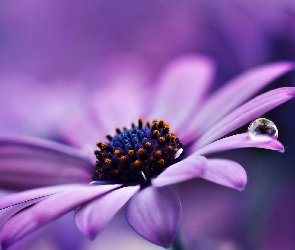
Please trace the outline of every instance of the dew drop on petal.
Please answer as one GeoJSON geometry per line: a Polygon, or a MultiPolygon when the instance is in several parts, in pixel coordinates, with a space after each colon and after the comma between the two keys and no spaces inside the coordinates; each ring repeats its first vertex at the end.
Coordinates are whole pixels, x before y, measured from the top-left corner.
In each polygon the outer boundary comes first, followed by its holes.
{"type": "Polygon", "coordinates": [[[250,134],[251,139],[255,140],[259,140],[265,138],[270,138],[277,139],[278,137],[278,130],[276,126],[273,122],[268,119],[264,118],[259,118],[250,123],[250,124],[248,128],[249,136],[250,134]]]}

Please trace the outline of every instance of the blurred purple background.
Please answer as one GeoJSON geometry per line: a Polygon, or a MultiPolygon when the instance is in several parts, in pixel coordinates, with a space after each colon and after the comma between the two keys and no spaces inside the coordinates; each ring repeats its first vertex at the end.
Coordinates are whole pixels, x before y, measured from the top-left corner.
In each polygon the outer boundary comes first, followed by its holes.
{"type": "MultiPolygon", "coordinates": [[[[20,1],[0,0],[0,134],[14,134],[33,135],[58,139],[58,129],[61,124],[83,110],[84,102],[94,89],[98,89],[102,86],[118,82],[131,81],[152,83],[163,66],[172,59],[184,54],[193,53],[201,53],[210,57],[216,62],[216,77],[213,87],[217,88],[227,80],[247,69],[265,63],[281,60],[295,60],[295,0],[248,0],[223,0],[175,1],[145,0],[137,1],[87,0],[83,1],[69,0],[29,0],[20,1]]],[[[239,162],[245,167],[249,180],[245,191],[239,192],[199,180],[188,182],[178,187],[183,205],[183,218],[180,233],[180,243],[187,249],[223,250],[256,249],[268,250],[277,249],[293,249],[295,242],[295,201],[294,197],[295,185],[294,151],[295,147],[295,135],[294,100],[283,105],[266,115],[270,119],[275,122],[279,130],[279,138],[285,146],[286,150],[284,154],[255,149],[245,149],[228,152],[226,156],[239,162]]],[[[108,245],[84,243],[91,249],[121,249],[123,242],[121,232],[128,241],[125,249],[131,249],[130,240],[136,249],[161,249],[142,240],[123,222],[120,215],[114,219],[119,224],[111,224],[96,241],[118,237],[117,240],[109,240],[108,245]]],[[[294,85],[294,72],[283,77],[270,86],[273,87],[294,85]]],[[[81,243],[75,247],[79,249],[85,245],[81,243]]],[[[43,232],[53,231],[52,226],[43,232]]]]}

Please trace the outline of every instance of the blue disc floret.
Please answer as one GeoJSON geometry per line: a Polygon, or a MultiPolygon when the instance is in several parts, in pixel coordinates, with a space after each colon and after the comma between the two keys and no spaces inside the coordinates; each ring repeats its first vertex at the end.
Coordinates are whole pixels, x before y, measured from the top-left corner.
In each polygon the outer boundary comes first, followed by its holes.
{"type": "Polygon", "coordinates": [[[155,120],[151,125],[148,121],[145,126],[140,118],[136,127],[133,123],[131,129],[124,128],[123,131],[116,129],[117,134],[113,137],[109,135],[106,136],[109,142],[100,142],[96,145],[100,148],[94,152],[97,159],[95,166],[95,173],[93,176],[94,181],[110,181],[118,183],[146,183],[164,171],[165,168],[176,162],[176,154],[182,147],[182,142],[177,138],[175,134],[169,132],[170,129],[168,124],[161,120],[159,122],[155,120]]]}

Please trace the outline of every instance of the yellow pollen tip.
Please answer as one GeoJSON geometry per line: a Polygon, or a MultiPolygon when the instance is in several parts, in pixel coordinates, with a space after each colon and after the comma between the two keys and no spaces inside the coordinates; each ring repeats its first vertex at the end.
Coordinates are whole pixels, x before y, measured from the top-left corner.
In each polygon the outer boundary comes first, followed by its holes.
{"type": "Polygon", "coordinates": [[[134,163],[134,166],[139,167],[141,166],[141,162],[138,160],[137,159],[134,163]]]}
{"type": "Polygon", "coordinates": [[[154,158],[153,156],[150,156],[149,159],[150,162],[153,162],[154,158]]]}
{"type": "Polygon", "coordinates": [[[109,159],[105,159],[104,163],[107,165],[110,165],[111,164],[111,160],[109,159]]]}
{"type": "Polygon", "coordinates": [[[174,141],[175,143],[176,137],[173,133],[171,136],[171,140],[173,143],[174,141]]]}
{"type": "Polygon", "coordinates": [[[150,148],[151,147],[151,143],[150,142],[146,142],[145,145],[146,148],[150,148]]]}
{"type": "Polygon", "coordinates": [[[173,149],[171,145],[170,145],[166,147],[168,148],[167,149],[170,151],[172,151],[172,149],[173,149]]]}
{"type": "Polygon", "coordinates": [[[174,150],[174,153],[178,153],[176,152],[180,149],[177,148],[174,148],[173,152],[174,150]]]}
{"type": "Polygon", "coordinates": [[[134,150],[128,150],[128,155],[130,156],[134,156],[135,153],[134,150]]]}
{"type": "Polygon", "coordinates": [[[157,161],[157,163],[159,166],[163,166],[165,163],[164,159],[161,159],[157,161]]]}
{"type": "Polygon", "coordinates": [[[159,139],[159,143],[164,143],[165,142],[165,138],[161,136],[159,139]]]}
{"type": "Polygon", "coordinates": [[[159,130],[154,130],[153,133],[154,136],[158,136],[160,134],[159,130]]]}
{"type": "Polygon", "coordinates": [[[169,125],[165,125],[164,127],[164,131],[167,133],[168,133],[170,129],[169,125]]]}
{"type": "Polygon", "coordinates": [[[140,155],[144,154],[144,149],[143,148],[139,148],[138,150],[138,154],[142,154],[140,155]]]}
{"type": "Polygon", "coordinates": [[[118,156],[121,154],[121,151],[119,150],[115,150],[114,153],[117,157],[118,156]]]}
{"type": "Polygon", "coordinates": [[[153,121],[152,126],[152,130],[157,130],[158,129],[158,125],[157,121],[153,121]]]}
{"type": "Polygon", "coordinates": [[[156,157],[160,157],[162,154],[161,150],[157,150],[155,153],[156,157]]]}
{"type": "Polygon", "coordinates": [[[125,162],[126,160],[126,156],[122,156],[119,158],[121,162],[125,162]]]}

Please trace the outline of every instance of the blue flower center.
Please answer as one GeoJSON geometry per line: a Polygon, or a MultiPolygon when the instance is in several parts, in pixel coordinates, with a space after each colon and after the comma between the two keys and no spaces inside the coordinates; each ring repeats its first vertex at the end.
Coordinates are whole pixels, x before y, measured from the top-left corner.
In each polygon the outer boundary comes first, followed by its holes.
{"type": "Polygon", "coordinates": [[[161,121],[154,121],[151,125],[148,121],[144,127],[143,122],[140,118],[136,127],[133,123],[131,129],[124,128],[123,131],[116,129],[117,135],[113,137],[106,135],[109,142],[97,143],[99,149],[94,152],[97,159],[95,166],[95,173],[93,176],[93,181],[109,181],[119,183],[144,183],[148,182],[153,178],[162,173],[164,169],[177,161],[176,159],[179,155],[182,149],[182,144],[175,134],[169,132],[169,125],[161,121]]]}

